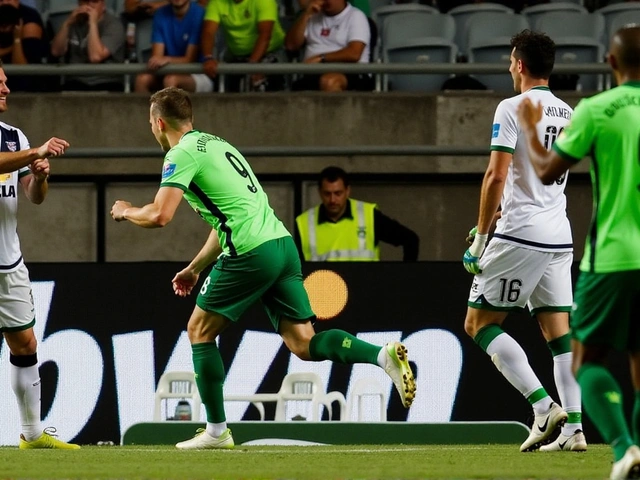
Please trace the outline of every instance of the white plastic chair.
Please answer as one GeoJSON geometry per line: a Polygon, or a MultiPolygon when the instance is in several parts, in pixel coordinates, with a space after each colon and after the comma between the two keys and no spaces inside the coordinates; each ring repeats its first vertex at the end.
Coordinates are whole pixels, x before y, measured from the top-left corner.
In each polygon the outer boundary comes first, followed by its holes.
{"type": "Polygon", "coordinates": [[[323,402],[325,394],[323,383],[321,379],[316,373],[310,372],[295,372],[286,375],[283,380],[278,395],[278,400],[276,404],[275,415],[275,421],[285,421],[291,418],[291,414],[287,415],[287,412],[291,406],[289,402],[295,402],[293,410],[299,415],[301,411],[304,412],[309,409],[300,410],[301,403],[311,403],[311,421],[319,421],[319,410],[323,402]]]}
{"type": "Polygon", "coordinates": [[[347,401],[347,413],[349,417],[349,421],[376,421],[365,417],[366,412],[373,410],[364,408],[366,399],[377,399],[379,402],[379,417],[378,421],[382,422],[387,421],[387,414],[388,394],[383,388],[379,382],[374,378],[360,378],[354,385],[347,401]],[[354,414],[354,407],[356,410],[354,414]]]}
{"type": "Polygon", "coordinates": [[[162,402],[165,401],[165,421],[169,416],[167,410],[167,404],[166,400],[171,399],[191,399],[192,420],[200,420],[201,401],[195,380],[195,376],[193,372],[185,371],[170,371],[164,373],[159,380],[155,395],[154,421],[162,421],[162,402]]]}

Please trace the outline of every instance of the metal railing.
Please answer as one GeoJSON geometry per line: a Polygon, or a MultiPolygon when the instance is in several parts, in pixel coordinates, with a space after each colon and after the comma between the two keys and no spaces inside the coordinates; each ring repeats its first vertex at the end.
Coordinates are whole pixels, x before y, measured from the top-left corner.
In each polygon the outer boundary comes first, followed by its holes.
{"type": "MultiPolygon", "coordinates": [[[[502,63],[347,63],[328,63],[314,64],[292,63],[266,63],[262,64],[238,63],[219,63],[218,68],[219,75],[241,75],[258,73],[271,74],[318,74],[332,72],[355,74],[367,73],[378,74],[508,74],[508,64],[502,63]]],[[[137,63],[89,64],[37,64],[21,65],[7,64],[3,66],[7,74],[44,76],[51,75],[132,75],[148,71],[146,64],[137,63]]],[[[610,73],[610,66],[605,63],[566,63],[554,65],[554,74],[603,74],[610,73]]],[[[189,64],[169,64],[156,71],[161,74],[179,73],[183,74],[202,73],[203,68],[201,63],[191,63],[189,64]]]]}
{"type": "MultiPolygon", "coordinates": [[[[508,74],[508,64],[504,63],[321,63],[315,64],[293,63],[262,63],[258,64],[242,63],[222,63],[218,64],[219,92],[224,92],[224,75],[248,75],[260,73],[270,75],[321,74],[331,72],[338,72],[348,74],[372,74],[378,76],[388,74],[450,74],[454,75],[475,74],[508,74]]],[[[3,65],[7,75],[46,76],[85,75],[124,75],[125,85],[129,84],[128,79],[137,74],[149,71],[145,63],[113,63],[111,64],[53,64],[3,65]]],[[[555,65],[553,74],[607,74],[611,72],[609,65],[604,63],[560,63],[555,65]]],[[[159,75],[204,73],[202,63],[191,63],[189,64],[169,64],[156,71],[159,75]]],[[[376,90],[380,91],[380,80],[376,85],[376,90]]],[[[606,81],[606,88],[610,83],[606,81]]]]}
{"type": "MultiPolygon", "coordinates": [[[[485,155],[489,153],[489,147],[438,146],[434,145],[353,145],[351,146],[260,146],[238,147],[244,156],[249,157],[314,157],[363,155],[376,156],[473,156],[485,155]]],[[[97,147],[93,148],[74,148],[65,153],[65,158],[150,158],[162,156],[163,154],[159,147],[129,148],[118,148],[97,147]]]]}

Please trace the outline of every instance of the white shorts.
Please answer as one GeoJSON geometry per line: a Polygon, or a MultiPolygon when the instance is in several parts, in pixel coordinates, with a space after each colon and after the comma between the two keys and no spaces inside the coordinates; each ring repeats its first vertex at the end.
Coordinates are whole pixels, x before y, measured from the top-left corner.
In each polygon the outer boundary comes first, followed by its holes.
{"type": "Polygon", "coordinates": [[[200,93],[208,93],[213,91],[214,85],[212,79],[205,74],[190,74],[195,83],[195,92],[200,93]]]}
{"type": "Polygon", "coordinates": [[[0,273],[0,332],[6,332],[26,330],[35,324],[35,312],[30,281],[27,267],[22,263],[15,272],[7,273],[0,273]]]}
{"type": "Polygon", "coordinates": [[[540,311],[571,311],[573,299],[571,269],[573,258],[573,252],[545,252],[520,247],[494,240],[490,242],[479,262],[482,273],[474,277],[467,306],[483,309],[505,311],[516,310],[528,307],[532,315],[540,311]]]}

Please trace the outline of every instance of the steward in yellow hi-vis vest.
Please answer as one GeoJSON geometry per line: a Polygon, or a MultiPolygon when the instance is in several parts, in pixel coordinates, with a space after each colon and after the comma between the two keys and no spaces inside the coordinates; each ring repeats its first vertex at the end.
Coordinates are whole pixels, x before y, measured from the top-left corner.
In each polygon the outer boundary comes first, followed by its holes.
{"type": "Polygon", "coordinates": [[[378,247],[375,243],[374,212],[377,206],[376,204],[349,199],[345,213],[336,223],[320,215],[321,204],[306,211],[297,217],[296,221],[300,239],[300,245],[305,261],[380,261],[380,252],[378,247]]]}

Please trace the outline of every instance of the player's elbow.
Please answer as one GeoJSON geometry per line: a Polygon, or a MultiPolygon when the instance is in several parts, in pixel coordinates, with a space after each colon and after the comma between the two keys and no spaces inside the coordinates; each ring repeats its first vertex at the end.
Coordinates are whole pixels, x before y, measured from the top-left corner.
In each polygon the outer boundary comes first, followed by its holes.
{"type": "Polygon", "coordinates": [[[486,182],[491,185],[500,185],[505,183],[506,179],[506,173],[500,171],[494,170],[488,170],[486,177],[486,182]]]}

